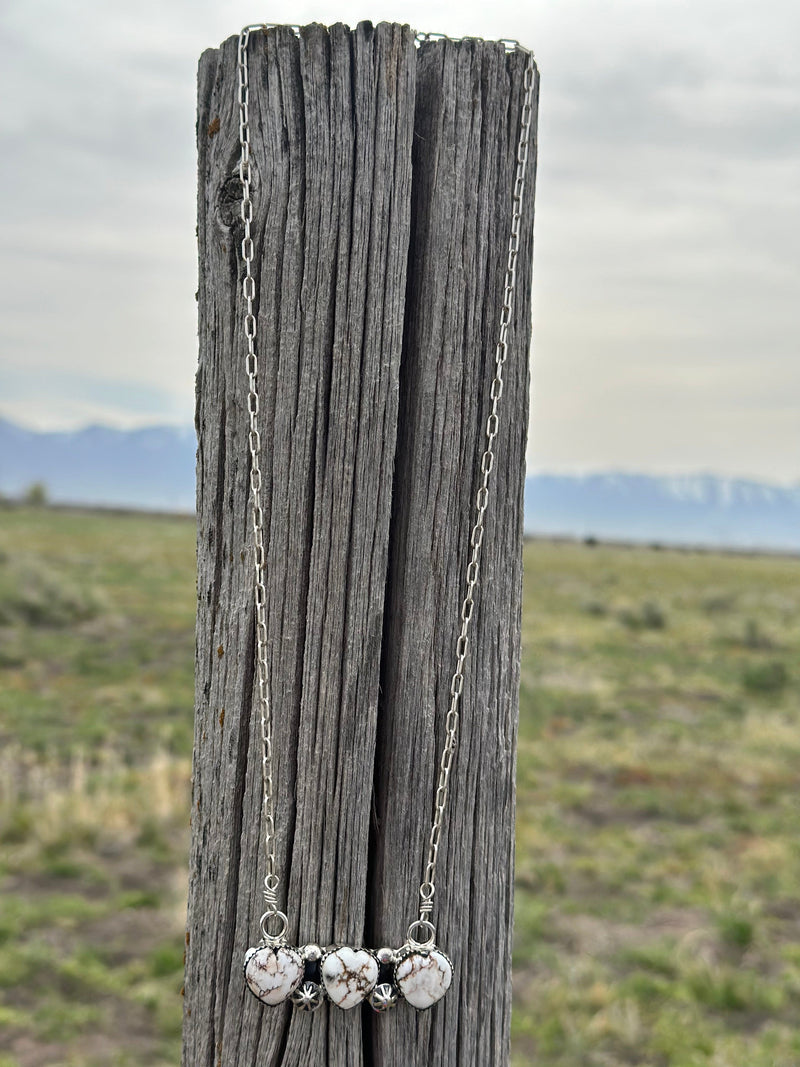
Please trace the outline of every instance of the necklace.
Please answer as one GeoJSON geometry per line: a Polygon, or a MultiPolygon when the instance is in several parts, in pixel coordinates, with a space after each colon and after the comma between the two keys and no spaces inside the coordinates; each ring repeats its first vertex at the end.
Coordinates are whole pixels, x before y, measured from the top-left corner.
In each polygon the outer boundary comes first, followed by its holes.
{"type": "MultiPolygon", "coordinates": [[[[251,35],[275,24],[260,24],[241,29],[238,46],[239,177],[242,189],[240,216],[245,231],[240,249],[244,266],[242,289],[246,310],[243,319],[248,387],[250,483],[255,589],[256,635],[255,668],[262,749],[262,813],[265,865],[264,890],[265,910],[259,921],[261,940],[244,955],[244,975],[248,988],[263,1004],[276,1005],[289,1000],[300,1010],[314,1011],[326,1000],[346,1010],[366,1000],[377,1013],[389,1010],[403,998],[417,1010],[427,1009],[443,997],[452,983],[453,969],[450,959],[436,943],[436,929],[432,920],[440,836],[447,812],[448,785],[458,737],[459,709],[480,562],[503,383],[503,370],[507,355],[507,339],[513,308],[534,88],[534,67],[531,52],[516,41],[502,41],[508,51],[519,50],[528,56],[524,79],[507,259],[490,398],[470,542],[470,559],[467,569],[447,715],[424,876],[419,888],[419,915],[408,927],[405,941],[399,948],[383,947],[377,950],[343,945],[323,949],[313,942],[297,948],[287,942],[288,917],[278,905],[279,876],[276,869],[271,700],[267,657],[266,566],[262,501],[261,442],[257,424],[259,408],[255,277],[252,268],[255,252],[251,228],[253,217],[250,158],[248,43],[251,35]]],[[[450,38],[443,34],[417,33],[416,42],[450,38]]]]}

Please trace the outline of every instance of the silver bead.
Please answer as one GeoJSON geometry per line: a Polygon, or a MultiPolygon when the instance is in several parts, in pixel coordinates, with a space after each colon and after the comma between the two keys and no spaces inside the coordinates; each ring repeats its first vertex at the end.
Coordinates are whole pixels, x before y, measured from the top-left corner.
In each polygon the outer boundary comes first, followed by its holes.
{"type": "Polygon", "coordinates": [[[378,960],[381,964],[390,964],[395,962],[396,958],[395,951],[389,947],[382,947],[376,953],[378,960]]]}
{"type": "Polygon", "coordinates": [[[310,943],[301,947],[300,952],[302,957],[305,962],[315,962],[319,960],[323,953],[321,947],[314,943],[310,943]]]}
{"type": "Polygon", "coordinates": [[[379,983],[371,992],[368,997],[368,1001],[373,1010],[380,1013],[385,1012],[395,1006],[399,998],[399,993],[396,987],[389,983],[379,983]]]}
{"type": "Polygon", "coordinates": [[[318,1009],[323,1002],[323,994],[321,986],[314,982],[308,981],[304,981],[297,990],[292,993],[290,998],[296,1007],[300,1010],[308,1012],[312,1012],[318,1009]]]}

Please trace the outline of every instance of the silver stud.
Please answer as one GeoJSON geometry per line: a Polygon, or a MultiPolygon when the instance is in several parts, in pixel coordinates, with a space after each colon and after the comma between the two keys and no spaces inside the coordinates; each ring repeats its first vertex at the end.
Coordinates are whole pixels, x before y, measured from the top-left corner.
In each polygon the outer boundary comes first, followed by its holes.
{"type": "Polygon", "coordinates": [[[370,1005],[375,1011],[380,1013],[385,1012],[395,1006],[399,998],[399,993],[396,987],[389,983],[379,983],[371,992],[368,997],[368,1001],[370,1005]]]}
{"type": "Polygon", "coordinates": [[[296,1007],[300,1010],[307,1012],[312,1012],[318,1009],[321,1005],[323,1001],[323,995],[322,988],[317,983],[309,981],[304,981],[297,990],[292,993],[290,998],[296,1007]]]}
{"type": "Polygon", "coordinates": [[[381,964],[390,964],[395,962],[396,958],[395,951],[389,947],[382,947],[376,953],[378,960],[381,964]]]}
{"type": "Polygon", "coordinates": [[[315,962],[319,960],[323,954],[320,946],[314,943],[310,943],[301,947],[300,951],[302,959],[306,962],[315,962]]]}

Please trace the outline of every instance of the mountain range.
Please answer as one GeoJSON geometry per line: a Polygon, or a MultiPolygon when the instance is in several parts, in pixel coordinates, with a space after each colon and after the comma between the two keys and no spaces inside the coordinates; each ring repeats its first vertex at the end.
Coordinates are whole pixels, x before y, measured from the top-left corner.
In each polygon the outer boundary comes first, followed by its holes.
{"type": "MultiPolygon", "coordinates": [[[[800,552],[800,484],[787,487],[708,474],[665,476],[616,472],[581,475],[538,473],[526,478],[525,529],[529,535],[553,536],[714,547],[800,552]]],[[[192,427],[152,427],[125,431],[99,426],[64,432],[38,432],[0,418],[0,494],[13,498],[21,497],[33,483],[43,483],[51,502],[192,512],[195,500],[195,435],[192,427]]]]}
{"type": "Polygon", "coordinates": [[[33,483],[43,483],[50,500],[57,503],[140,508],[151,510],[192,511],[195,506],[195,462],[196,440],[194,428],[163,426],[124,430],[98,426],[63,432],[40,432],[22,427],[0,418],[0,493],[10,497],[20,497],[33,483]]]}
{"type": "Polygon", "coordinates": [[[707,474],[665,476],[610,472],[580,476],[542,474],[526,478],[525,529],[529,533],[668,544],[800,552],[800,484],[786,487],[707,474]]]}

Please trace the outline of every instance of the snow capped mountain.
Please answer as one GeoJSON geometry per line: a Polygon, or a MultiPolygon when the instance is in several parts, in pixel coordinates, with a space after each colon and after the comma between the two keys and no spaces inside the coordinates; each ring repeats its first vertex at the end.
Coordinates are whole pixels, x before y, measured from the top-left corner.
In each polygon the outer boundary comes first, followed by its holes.
{"type": "Polygon", "coordinates": [[[0,493],[13,497],[21,495],[32,483],[41,482],[46,486],[48,497],[55,502],[148,508],[190,512],[195,506],[194,474],[196,442],[193,428],[160,426],[129,430],[97,426],[66,432],[36,432],[0,419],[0,493]]]}
{"type": "MultiPolygon", "coordinates": [[[[718,477],[711,475],[684,475],[682,476],[668,476],[661,479],[664,492],[678,500],[683,500],[729,507],[741,504],[758,504],[765,503],[774,504],[784,496],[787,490],[781,487],[749,481],[718,477]]],[[[800,487],[788,490],[797,496],[800,487]]]]}
{"type": "MultiPolygon", "coordinates": [[[[613,471],[579,476],[540,473],[527,478],[525,498],[525,529],[528,534],[757,549],[800,551],[800,485],[785,487],[704,473],[674,476],[657,476],[613,471]]],[[[164,426],[125,431],[96,426],[72,432],[35,432],[0,419],[0,494],[18,498],[34,482],[44,482],[49,498],[56,502],[180,511],[192,511],[195,503],[195,436],[193,428],[164,426]]]]}
{"type": "Polygon", "coordinates": [[[528,533],[651,542],[800,551],[800,485],[785,487],[706,474],[675,476],[655,476],[611,472],[581,476],[535,475],[526,480],[525,527],[528,533]]]}

